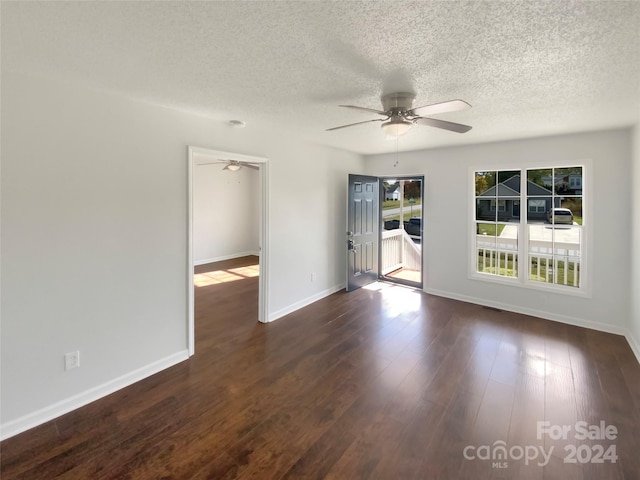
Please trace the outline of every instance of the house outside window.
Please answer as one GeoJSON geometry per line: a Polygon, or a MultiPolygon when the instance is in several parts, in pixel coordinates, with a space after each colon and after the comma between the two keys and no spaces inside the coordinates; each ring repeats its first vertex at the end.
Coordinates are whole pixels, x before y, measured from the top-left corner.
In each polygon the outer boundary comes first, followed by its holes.
{"type": "Polygon", "coordinates": [[[498,200],[492,199],[491,202],[491,210],[493,211],[497,210],[501,212],[505,212],[506,210],[506,201],[504,200],[498,200]]]}
{"type": "Polygon", "coordinates": [[[529,212],[534,213],[544,213],[546,210],[546,204],[544,200],[538,199],[529,199],[528,202],[529,208],[529,212]]]}
{"type": "Polygon", "coordinates": [[[512,170],[473,171],[475,193],[474,202],[472,269],[474,278],[495,279],[525,286],[545,288],[577,292],[583,288],[584,256],[583,173],[584,167],[580,166],[512,170]]]}
{"type": "Polygon", "coordinates": [[[519,171],[480,171],[475,173],[475,228],[476,236],[474,255],[477,261],[476,270],[486,274],[507,277],[518,277],[518,225],[520,217],[520,186],[519,171]]]}

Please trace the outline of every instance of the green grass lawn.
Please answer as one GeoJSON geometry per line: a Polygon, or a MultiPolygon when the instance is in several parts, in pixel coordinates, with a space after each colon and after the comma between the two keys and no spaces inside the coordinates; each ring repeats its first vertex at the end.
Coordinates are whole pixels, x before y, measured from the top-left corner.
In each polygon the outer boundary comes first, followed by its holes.
{"type": "MultiPolygon", "coordinates": [[[[389,200],[383,202],[382,209],[384,210],[388,209],[399,208],[400,204],[400,200],[389,200]]],[[[414,208],[419,207],[421,203],[421,199],[416,199],[415,203],[413,205],[414,208]]],[[[408,199],[404,199],[404,207],[407,208],[411,207],[411,204],[410,204],[408,199]]]]}
{"type": "MultiPolygon", "coordinates": [[[[573,286],[576,278],[575,263],[570,261],[566,266],[564,261],[559,261],[556,266],[558,283],[564,284],[565,270],[568,266],[567,275],[567,285],[573,286]]],[[[547,261],[541,261],[539,265],[534,261],[531,266],[531,272],[537,272],[537,275],[531,275],[531,279],[540,281],[547,282],[547,273],[550,278],[549,283],[553,283],[553,273],[551,270],[548,274],[547,269],[553,268],[551,265],[547,265],[547,261]]]]}
{"type": "MultiPolygon", "coordinates": [[[[518,262],[513,260],[513,255],[508,256],[509,260],[507,260],[507,256],[503,253],[500,254],[499,266],[488,266],[490,259],[488,252],[487,253],[487,258],[483,260],[483,255],[479,251],[478,256],[477,271],[483,273],[496,274],[496,269],[499,268],[499,275],[506,276],[517,277],[518,262]],[[483,267],[483,261],[487,265],[483,267]]],[[[496,260],[494,257],[494,263],[496,260]]]]}
{"type": "MultiPolygon", "coordinates": [[[[412,213],[411,211],[405,212],[403,214],[403,221],[407,221],[411,218],[414,217],[418,217],[420,216],[420,212],[418,209],[414,208],[412,213]]],[[[399,220],[399,214],[394,214],[396,215],[386,216],[384,217],[384,221],[391,220],[399,220]]]]}
{"type": "MultiPolygon", "coordinates": [[[[488,266],[490,260],[487,254],[487,260],[483,259],[482,253],[478,253],[477,271],[481,273],[496,274],[503,276],[513,277],[517,276],[518,261],[515,262],[510,258],[507,262],[505,253],[500,254],[499,266],[488,266]],[[483,266],[483,261],[487,266],[483,266]],[[497,269],[499,273],[495,273],[497,269]]],[[[552,267],[543,259],[538,267],[537,261],[532,262],[531,269],[530,279],[533,280],[547,283],[547,269],[552,267]]],[[[568,272],[567,285],[573,286],[576,279],[575,262],[568,262],[568,272]]],[[[565,262],[560,261],[556,264],[558,284],[564,284],[565,268],[565,262]]],[[[553,273],[549,272],[550,279],[548,283],[553,283],[553,273]]]]}
{"type": "Polygon", "coordinates": [[[497,224],[477,223],[477,234],[485,234],[489,236],[500,236],[505,227],[505,224],[497,224]]]}

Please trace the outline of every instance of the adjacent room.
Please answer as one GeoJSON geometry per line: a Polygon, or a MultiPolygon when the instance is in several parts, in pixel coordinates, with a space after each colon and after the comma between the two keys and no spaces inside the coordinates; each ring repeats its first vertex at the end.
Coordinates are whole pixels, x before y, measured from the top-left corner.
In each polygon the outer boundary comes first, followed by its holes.
{"type": "Polygon", "coordinates": [[[259,176],[260,164],[227,159],[218,159],[221,155],[213,151],[201,151],[192,155],[190,199],[190,232],[191,258],[190,265],[193,270],[193,281],[189,288],[193,291],[192,303],[194,330],[194,342],[196,333],[195,319],[207,315],[202,313],[203,308],[212,303],[212,298],[223,298],[230,295],[237,295],[254,314],[238,316],[237,322],[257,323],[259,297],[257,287],[260,270],[260,259],[261,201],[259,176]]]}
{"type": "Polygon", "coordinates": [[[640,114],[640,3],[636,1],[307,1],[0,2],[1,256],[0,471],[3,479],[246,479],[452,479],[640,479],[640,114]]]}

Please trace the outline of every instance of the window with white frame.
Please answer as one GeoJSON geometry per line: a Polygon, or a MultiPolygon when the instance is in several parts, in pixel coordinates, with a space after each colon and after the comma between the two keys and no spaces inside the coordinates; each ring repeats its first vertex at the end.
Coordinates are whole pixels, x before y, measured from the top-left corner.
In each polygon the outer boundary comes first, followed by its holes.
{"type": "Polygon", "coordinates": [[[477,272],[493,275],[509,277],[518,277],[518,242],[520,211],[520,171],[477,171],[475,175],[475,252],[477,272]]]}
{"type": "Polygon", "coordinates": [[[496,210],[496,206],[499,212],[503,212],[506,211],[506,204],[505,200],[497,200],[493,199],[491,204],[491,208],[494,212],[496,210]]]}
{"type": "Polygon", "coordinates": [[[478,276],[499,277],[529,285],[561,286],[561,288],[579,289],[582,285],[584,228],[583,221],[583,166],[559,167],[513,170],[475,171],[474,223],[473,268],[478,276]]]}
{"type": "Polygon", "coordinates": [[[534,213],[544,213],[546,210],[545,205],[545,201],[542,199],[529,199],[527,203],[529,207],[529,212],[534,213]]]}

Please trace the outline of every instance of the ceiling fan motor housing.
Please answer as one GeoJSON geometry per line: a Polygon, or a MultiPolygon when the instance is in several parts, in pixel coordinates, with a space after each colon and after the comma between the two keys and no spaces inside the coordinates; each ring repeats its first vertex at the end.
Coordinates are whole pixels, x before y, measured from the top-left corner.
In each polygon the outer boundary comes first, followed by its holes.
{"type": "Polygon", "coordinates": [[[413,106],[415,94],[403,92],[400,93],[394,93],[386,95],[381,98],[384,111],[390,116],[390,119],[381,125],[382,128],[388,136],[395,137],[406,134],[413,124],[411,116],[408,112],[413,106]]]}
{"type": "Polygon", "coordinates": [[[385,95],[381,98],[383,109],[386,112],[390,111],[396,115],[402,112],[412,109],[416,95],[412,93],[404,92],[394,93],[385,95]]]}

